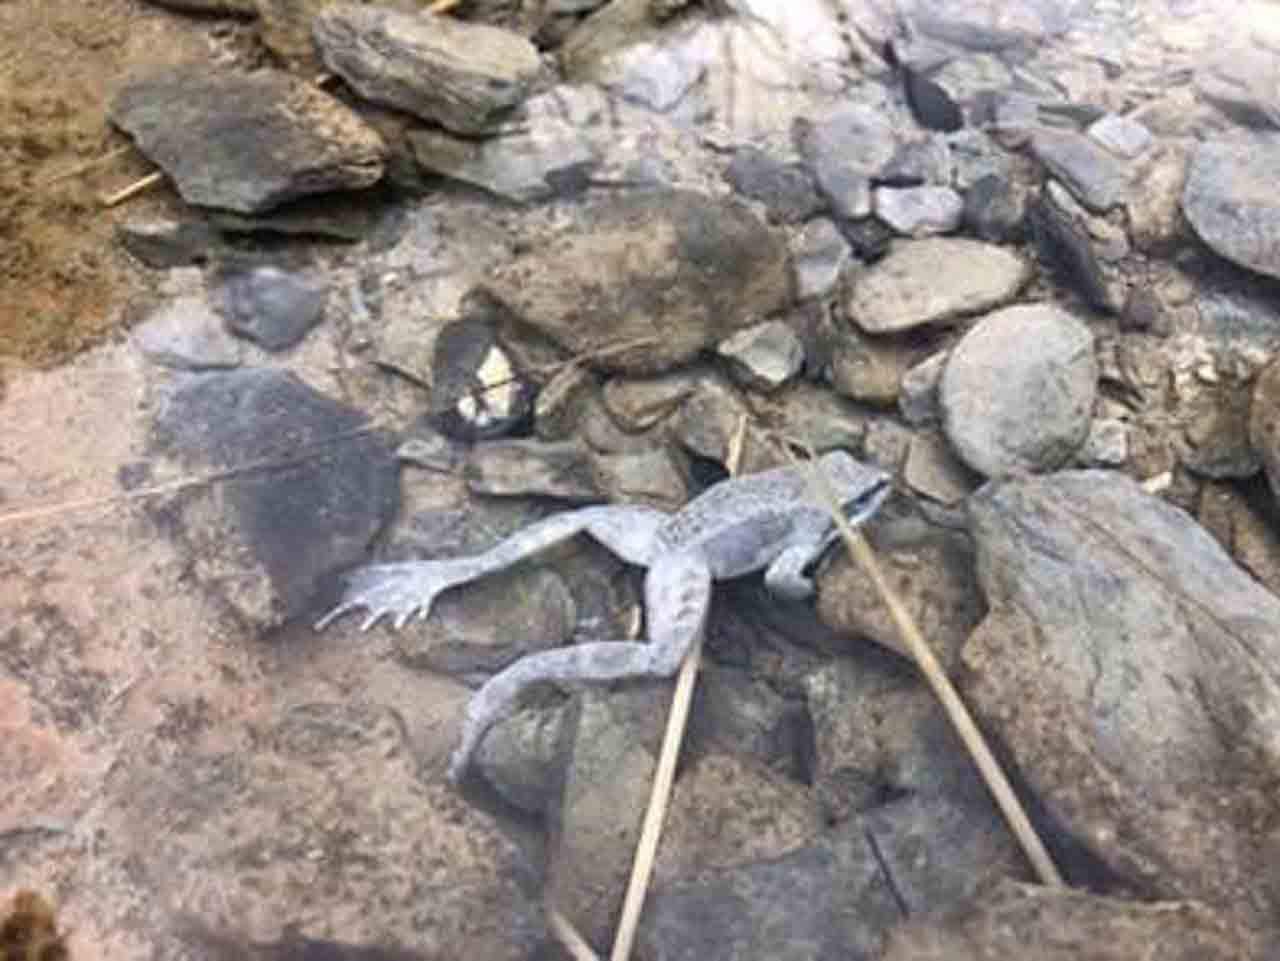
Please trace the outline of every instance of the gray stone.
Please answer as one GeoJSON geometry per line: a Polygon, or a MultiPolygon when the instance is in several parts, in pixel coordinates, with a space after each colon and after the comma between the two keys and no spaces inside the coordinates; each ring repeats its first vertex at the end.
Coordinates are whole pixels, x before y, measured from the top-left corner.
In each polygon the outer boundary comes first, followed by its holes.
{"type": "Polygon", "coordinates": [[[1131,160],[1140,156],[1150,147],[1153,141],[1153,135],[1142,123],[1127,116],[1115,114],[1108,114],[1091,124],[1087,134],[1112,153],[1120,157],[1131,160]]]}
{"type": "Polygon", "coordinates": [[[952,322],[965,315],[986,311],[1011,299],[1031,279],[1031,266],[1019,255],[1001,248],[962,238],[928,238],[896,244],[888,256],[851,278],[844,302],[845,314],[867,333],[876,334],[899,332],[926,325],[952,322]]]}
{"type": "Polygon", "coordinates": [[[765,227],[741,202],[714,199],[694,192],[655,190],[592,197],[573,207],[573,229],[551,228],[529,252],[493,272],[481,288],[512,311],[515,337],[523,326],[551,339],[572,355],[590,355],[594,366],[633,373],[655,373],[685,362],[735,330],[785,307],[791,299],[791,279],[785,240],[765,227]]]}
{"type": "Polygon", "coordinates": [[[942,233],[950,233],[959,227],[964,209],[964,199],[949,187],[935,186],[922,186],[906,188],[877,187],[873,192],[873,204],[876,215],[901,235],[919,237],[942,233]]]}
{"type": "Polygon", "coordinates": [[[705,65],[695,57],[687,56],[679,44],[662,42],[663,32],[650,13],[650,0],[627,0],[609,4],[584,21],[566,38],[558,53],[566,79],[576,83],[596,83],[606,87],[624,99],[660,113],[669,111],[683,100],[698,81],[705,65]]]}
{"type": "Polygon", "coordinates": [[[1038,961],[1126,961],[1146,955],[1172,961],[1242,961],[1253,956],[1248,935],[1218,911],[1195,901],[1153,902],[1104,897],[1073,888],[1032,885],[1007,879],[978,894],[969,906],[957,907],[950,919],[916,917],[893,932],[880,961],[1001,961],[1014,957],[1034,958],[1038,961]]]}
{"type": "Polygon", "coordinates": [[[1041,195],[1032,199],[1028,206],[1026,220],[1031,239],[1041,260],[1061,284],[1075,290],[1089,307],[1100,312],[1110,314],[1117,312],[1119,304],[1095,253],[1093,244],[1087,232],[1056,203],[1041,195]]]}
{"type": "MultiPolygon", "coordinates": [[[[405,277],[385,278],[385,286],[376,289],[372,297],[374,317],[378,322],[370,332],[373,347],[371,358],[378,365],[394,371],[428,388],[433,388],[436,365],[436,341],[442,330],[456,318],[472,315],[463,309],[463,299],[473,279],[469,273],[442,272],[420,278],[413,273],[405,277]]],[[[363,303],[366,294],[357,292],[363,303]]],[[[384,277],[373,282],[382,283],[384,277]]]]}
{"type": "Polygon", "coordinates": [[[642,378],[620,377],[611,378],[604,386],[602,396],[606,408],[624,430],[635,432],[649,429],[667,418],[698,390],[699,382],[706,371],[697,368],[655,377],[642,378]]]}
{"type": "Polygon", "coordinates": [[[1028,880],[1032,877],[1014,838],[976,777],[970,759],[934,704],[932,712],[916,718],[915,744],[904,746],[917,762],[928,764],[945,788],[913,792],[865,814],[866,829],[908,917],[947,915],[999,882],[1010,877],[1028,880]],[[969,768],[967,773],[955,771],[961,764],[969,768]]]}
{"type": "Polygon", "coordinates": [[[818,218],[808,222],[793,235],[792,252],[797,299],[802,300],[824,298],[834,291],[842,272],[852,259],[852,252],[849,244],[833,221],[826,218],[818,218]]]}
{"type": "Polygon", "coordinates": [[[431,617],[412,631],[396,631],[394,637],[397,659],[410,668],[468,679],[480,679],[499,671],[524,656],[564,644],[572,637],[577,616],[576,605],[562,578],[553,570],[531,566],[503,573],[442,596],[431,617]]]}
{"type": "Polygon", "coordinates": [[[481,775],[507,803],[536,816],[547,815],[560,775],[560,762],[564,754],[570,707],[565,702],[553,706],[522,710],[497,722],[477,749],[475,763],[481,775]]]}
{"type": "Polygon", "coordinates": [[[281,469],[243,471],[227,484],[201,487],[169,508],[169,521],[190,553],[193,580],[217,596],[255,629],[271,629],[310,610],[322,578],[361,559],[371,541],[393,515],[398,500],[397,467],[391,446],[359,413],[312,390],[291,374],[271,369],[256,368],[198,375],[182,383],[161,408],[154,427],[158,450],[175,455],[188,471],[208,472],[280,464],[281,469]]]}
{"type": "Polygon", "coordinates": [[[313,36],[325,65],[370,101],[394,107],[462,134],[482,134],[528,96],[542,66],[535,46],[519,35],[493,27],[426,13],[403,13],[382,7],[340,3],[324,7],[313,20],[313,36]]]}
{"type": "Polygon", "coordinates": [[[441,434],[431,430],[423,430],[419,424],[412,432],[417,436],[410,436],[402,442],[396,450],[396,456],[399,461],[439,473],[452,473],[461,466],[463,455],[460,446],[441,434]]]}
{"type": "Polygon", "coordinates": [[[1195,86],[1202,97],[1219,108],[1235,121],[1250,127],[1269,129],[1280,128],[1280,109],[1277,105],[1274,78],[1276,51],[1256,43],[1233,44],[1221,51],[1208,63],[1195,72],[1195,86]]]}
{"type": "Polygon", "coordinates": [[[1119,467],[1127,461],[1129,454],[1129,426],[1124,422],[1115,418],[1096,418],[1091,425],[1088,436],[1079,453],[1079,460],[1084,466],[1119,467]]]}
{"type": "Polygon", "coordinates": [[[1081,203],[1095,213],[1105,213],[1127,200],[1133,173],[1128,166],[1088,137],[1077,133],[1043,130],[1033,135],[1031,143],[1035,154],[1051,173],[1061,181],[1081,203]]]}
{"type": "Polygon", "coordinates": [[[736,150],[725,172],[725,177],[738,193],[746,198],[758,201],[764,205],[770,223],[800,224],[821,210],[824,204],[817,194],[814,184],[807,169],[802,164],[781,162],[766,152],[754,147],[744,146],[736,150]]]}
{"type": "Polygon", "coordinates": [[[1186,514],[1116,472],[1074,471],[989,484],[969,501],[971,530],[978,547],[978,574],[991,611],[964,646],[965,692],[978,715],[1011,754],[1049,816],[1123,885],[1153,898],[1201,898],[1275,943],[1280,887],[1276,883],[1277,838],[1260,816],[1273,808],[1273,783],[1280,766],[1280,687],[1273,668],[1280,654],[1280,600],[1239,569],[1214,539],[1186,514]]]}
{"type": "Polygon", "coordinates": [[[537,495],[582,502],[598,501],[603,498],[595,483],[586,449],[575,441],[546,443],[534,440],[519,439],[483,442],[473,447],[464,467],[464,476],[470,489],[475,493],[494,496],[518,496],[537,495]]]}
{"type": "Polygon", "coordinates": [[[194,370],[236,367],[240,362],[240,346],[225,331],[220,319],[203,296],[187,295],[170,301],[158,309],[132,333],[132,338],[144,355],[154,363],[179,369],[194,370]]]}
{"type": "Polygon", "coordinates": [[[909,16],[917,29],[927,36],[972,50],[983,51],[1001,50],[1013,46],[1033,47],[1052,36],[1065,31],[1072,23],[1072,11],[1076,5],[1071,3],[1057,3],[1050,0],[1016,0],[1009,2],[993,0],[911,0],[900,15],[909,16]]]}
{"type": "Polygon", "coordinates": [[[152,219],[127,221],[117,227],[117,236],[122,246],[134,257],[149,267],[164,269],[198,264],[208,260],[212,251],[219,246],[219,238],[206,222],[197,220],[152,219]]]}
{"type": "Polygon", "coordinates": [[[947,351],[938,351],[910,368],[901,377],[898,400],[899,411],[906,422],[914,426],[921,426],[937,422],[941,416],[937,390],[947,359],[947,351]]]}
{"type": "Polygon", "coordinates": [[[1026,205],[1026,191],[1010,179],[996,174],[990,174],[975,181],[965,194],[962,220],[966,230],[981,240],[998,244],[1020,239],[1026,205]]]}
{"type": "Polygon", "coordinates": [[[811,791],[802,783],[750,757],[741,744],[690,756],[674,788],[663,831],[664,840],[654,870],[654,885],[678,884],[708,869],[725,868],[781,857],[820,838],[824,830],[821,813],[811,791]]]}
{"type": "Polygon", "coordinates": [[[869,463],[877,466],[895,477],[900,474],[911,443],[912,431],[892,417],[875,417],[868,419],[863,443],[864,459],[869,463]]]}
{"type": "Polygon", "coordinates": [[[640,831],[670,693],[669,682],[632,683],[613,693],[587,689],[574,700],[569,719],[569,743],[562,798],[549,817],[551,835],[555,840],[547,868],[546,897],[590,943],[607,944],[612,935],[640,831]]]}
{"type": "MultiPolygon", "coordinates": [[[[244,214],[216,209],[207,210],[208,221],[220,232],[231,235],[267,235],[267,242],[276,237],[326,238],[345,243],[354,243],[372,236],[381,224],[394,217],[398,210],[386,194],[373,195],[368,192],[348,192],[305,197],[257,214],[244,214]]],[[[391,182],[392,166],[398,161],[394,154],[387,159],[387,182],[391,182]]]]}
{"type": "MultiPolygon", "coordinates": [[[[716,374],[705,374],[697,378],[695,389],[674,413],[666,425],[667,431],[684,449],[700,457],[723,463],[727,462],[732,442],[744,417],[749,419],[751,410],[740,391],[723,377],[716,374]]],[[[785,389],[763,397],[788,393],[785,389]]]]}
{"type": "Polygon", "coordinates": [[[1018,471],[1051,470],[1064,464],[1087,438],[1099,379],[1092,334],[1083,323],[1050,303],[1009,307],[982,318],[951,351],[939,388],[945,434],[965,464],[990,478],[1018,471]]]}
{"type": "Polygon", "coordinates": [[[804,755],[812,749],[812,725],[807,709],[798,698],[783,695],[767,682],[746,670],[720,666],[706,659],[699,673],[697,699],[690,720],[688,739],[691,745],[705,744],[711,749],[759,764],[796,781],[802,780],[804,755]]]}
{"type": "Polygon", "coordinates": [[[892,159],[898,147],[891,121],[878,110],[855,104],[812,119],[800,118],[795,125],[796,146],[812,170],[819,188],[839,218],[855,220],[871,214],[870,179],[892,159]]]}
{"type": "Polygon", "coordinates": [[[380,180],[387,151],[379,135],[354,112],[311,84],[279,72],[229,73],[201,65],[164,67],[125,83],[109,107],[112,121],[132,137],[140,149],[169,176],[187,203],[248,213],[259,212],[296,198],[326,191],[366,188],[380,180]]]}
{"type": "Polygon", "coordinates": [[[567,365],[554,373],[539,390],[534,403],[534,431],[537,437],[545,441],[560,441],[569,439],[577,433],[586,417],[585,412],[603,408],[599,376],[580,365],[567,365]]]}
{"type": "Polygon", "coordinates": [[[905,375],[927,353],[927,348],[897,338],[871,337],[854,330],[845,333],[832,348],[828,374],[832,387],[841,394],[854,400],[875,405],[893,407],[898,401],[901,383],[905,375]]]}
{"type": "MultiPolygon", "coordinates": [[[[840,448],[847,450],[860,450],[865,439],[869,417],[866,410],[832,391],[799,380],[773,394],[752,398],[750,408],[744,408],[748,413],[753,412],[768,426],[782,435],[808,445],[818,451],[840,448]]],[[[736,415],[730,422],[729,437],[736,428],[736,415]]]]}
{"type": "Polygon", "coordinates": [[[590,458],[596,483],[610,502],[646,505],[674,513],[689,501],[692,494],[684,465],[676,453],[666,446],[611,452],[593,451],[590,458]]]}
{"type": "Polygon", "coordinates": [[[1182,209],[1198,236],[1220,256],[1269,277],[1280,277],[1280,199],[1273,188],[1274,173],[1280,163],[1280,138],[1254,138],[1202,142],[1193,153],[1182,197],[1182,209]]]}
{"type": "Polygon", "coordinates": [[[658,23],[651,0],[617,0],[585,20],[566,40],[558,53],[568,80],[600,84],[687,127],[704,128],[710,115],[721,129],[716,139],[727,145],[780,143],[793,117],[813,109],[814,100],[831,100],[830,92],[841,89],[849,55],[835,10],[817,0],[797,0],[784,9],[754,0],[742,0],[729,9],[712,11],[693,4],[686,14],[667,24],[658,23]]]}
{"type": "Polygon", "coordinates": [[[1280,348],[1280,309],[1275,300],[1269,281],[1250,285],[1248,276],[1236,275],[1220,286],[1201,282],[1194,290],[1193,331],[1202,337],[1208,347],[1223,359],[1233,358],[1246,359],[1252,367],[1259,366],[1280,348]]]}
{"type": "MultiPolygon", "coordinates": [[[[931,525],[912,515],[901,519],[884,518],[869,531],[886,578],[928,640],[944,669],[951,669],[958,663],[959,653],[973,627],[980,621],[986,610],[975,579],[972,545],[965,534],[931,525]]],[[[910,659],[885,603],[859,565],[841,551],[819,576],[818,614],[824,623],[847,635],[869,639],[910,659]]],[[[921,784],[902,782],[899,787],[914,788],[921,784]]]]}
{"type": "Polygon", "coordinates": [[[868,961],[876,956],[889,928],[900,920],[901,910],[860,826],[825,837],[778,857],[707,870],[657,887],[648,897],[637,934],[637,956],[660,958],[698,958],[707,961],[740,961],[765,957],[778,961],[806,961],[825,956],[868,961]]]}
{"type": "MultiPolygon", "coordinates": [[[[401,711],[358,698],[331,704],[303,694],[289,703],[264,709],[254,725],[251,745],[208,738],[162,757],[139,751],[129,765],[115,768],[124,788],[118,801],[103,806],[101,827],[130,851],[130,870],[148,890],[161,890],[177,871],[194,881],[182,892],[185,917],[170,915],[163,949],[206,958],[286,957],[403,959],[462,956],[472,949],[488,961],[519,961],[537,952],[547,939],[541,906],[520,884],[526,858],[495,820],[467,805],[452,789],[423,775],[401,711]],[[418,884],[438,892],[422,899],[418,884]],[[307,890],[301,902],[287,892],[307,890]],[[413,945],[413,950],[388,948],[388,944],[413,945]]],[[[199,728],[211,723],[205,701],[178,701],[199,728]]]]}
{"type": "Polygon", "coordinates": [[[284,350],[300,342],[312,328],[322,320],[328,296],[328,285],[320,277],[292,272],[270,265],[233,267],[224,271],[220,285],[220,299],[230,330],[270,351],[284,350]]]}
{"type": "Polygon", "coordinates": [[[716,351],[728,361],[731,377],[744,386],[765,392],[777,389],[797,376],[804,364],[804,350],[801,341],[789,325],[781,321],[770,321],[739,331],[720,343],[716,351]]]}
{"type": "Polygon", "coordinates": [[[950,185],[953,180],[953,164],[950,146],[945,135],[933,134],[922,139],[909,141],[900,145],[892,158],[878,173],[882,186],[906,187],[924,184],[935,185],[950,185]]]}
{"type": "Polygon", "coordinates": [[[925,433],[917,432],[912,438],[903,471],[903,481],[916,493],[949,507],[961,503],[981,483],[981,478],[960,461],[940,433],[931,431],[925,433]]]}
{"type": "Polygon", "coordinates": [[[407,134],[417,162],[428,171],[477,186],[498,196],[519,203],[543,200],[583,189],[599,158],[596,148],[577,125],[564,118],[563,99],[571,93],[558,89],[527,99],[514,118],[498,127],[491,137],[481,140],[455,136],[441,130],[413,129],[407,134]]]}

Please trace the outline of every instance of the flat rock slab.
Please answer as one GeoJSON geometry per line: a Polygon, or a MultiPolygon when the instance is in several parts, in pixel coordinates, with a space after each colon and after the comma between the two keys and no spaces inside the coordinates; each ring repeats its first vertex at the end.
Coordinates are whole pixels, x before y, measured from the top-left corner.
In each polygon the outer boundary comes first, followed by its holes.
{"type": "Polygon", "coordinates": [[[886,933],[902,917],[902,910],[860,823],[851,821],[850,826],[775,858],[763,859],[721,869],[708,869],[686,880],[656,887],[647,900],[637,934],[637,957],[696,958],[711,961],[745,961],[767,957],[776,961],[807,961],[825,957],[867,961],[878,958],[886,933]]]}
{"type": "Polygon", "coordinates": [[[111,104],[110,119],[134,139],[138,147],[172,179],[188,204],[257,214],[295,198],[325,192],[369,187],[382,177],[387,150],[378,133],[339,101],[310,84],[280,72],[235,73],[195,64],[167,67],[127,82],[111,104]]]}
{"type": "Polygon", "coordinates": [[[940,324],[997,307],[1013,298],[1032,276],[1031,264],[1016,254],[997,246],[960,238],[927,238],[898,244],[887,256],[862,273],[853,276],[844,299],[845,314],[864,331],[875,334],[899,332],[930,324],[940,324]]]}
{"type": "Polygon", "coordinates": [[[968,698],[1012,756],[1051,817],[1122,882],[1158,898],[1203,900],[1274,940],[1280,901],[1280,843],[1271,827],[1280,762],[1280,601],[1240,569],[1214,539],[1184,512],[1160,500],[1123,475],[1100,471],[1075,471],[989,484],[970,499],[971,528],[978,547],[978,574],[991,610],[963,650],[968,698]]]}
{"type": "Polygon", "coordinates": [[[566,118],[561,98],[555,91],[528,99],[511,123],[502,125],[493,136],[481,139],[458,136],[436,129],[411,129],[407,136],[418,164],[427,171],[480,187],[502,198],[520,203],[544,200],[560,194],[569,194],[584,186],[591,171],[598,163],[598,153],[579,125],[566,118]]]}
{"type": "Polygon", "coordinates": [[[1126,200],[1132,174],[1128,164],[1110,153],[1089,137],[1074,132],[1056,131],[1041,131],[1032,137],[1032,150],[1049,171],[1063,183],[1075,198],[1095,213],[1105,213],[1126,200]]]}
{"type": "Polygon", "coordinates": [[[212,936],[240,950],[196,953],[195,957],[427,958],[475,956],[496,961],[516,961],[536,953],[545,936],[539,905],[521,889],[519,878],[527,870],[517,846],[504,836],[495,822],[466,804],[450,787],[418,778],[418,762],[398,711],[378,704],[303,702],[264,718],[235,746],[195,747],[170,756],[138,751],[119,775],[126,785],[105,815],[104,829],[137,851],[130,868],[149,890],[171,892],[170,902],[200,922],[206,949],[212,936]],[[283,942],[277,952],[254,941],[301,940],[291,952],[283,942]],[[402,944],[400,952],[377,945],[402,944]]]}
{"type": "Polygon", "coordinates": [[[1192,902],[1137,902],[1097,896],[1081,891],[1039,887],[1007,880],[979,896],[969,908],[950,921],[917,920],[896,930],[880,961],[1004,961],[1011,958],[1033,958],[1037,961],[1129,961],[1143,957],[1171,961],[1244,961],[1248,956],[1247,942],[1237,927],[1206,906],[1192,902]]]}
{"type": "Polygon", "coordinates": [[[985,317],[970,330],[950,354],[938,390],[946,435],[963,462],[990,478],[1021,470],[1049,470],[1061,466],[1088,437],[1097,386],[1098,368],[1091,331],[1080,321],[1050,303],[1009,307],[985,317]]]}
{"type": "Polygon", "coordinates": [[[1225,141],[1212,141],[1200,144],[1193,153],[1182,197],[1182,209],[1198,236],[1220,256],[1249,269],[1270,277],[1280,277],[1280,200],[1275,189],[1275,172],[1280,162],[1280,136],[1257,137],[1225,141]]]}
{"type": "Polygon", "coordinates": [[[527,39],[506,30],[425,13],[404,13],[382,7],[345,3],[327,6],[313,20],[313,36],[325,65],[370,101],[394,107],[462,134],[479,134],[491,129],[495,122],[526,98],[542,67],[538,52],[527,39]]]}
{"type": "Polygon", "coordinates": [[[685,362],[739,328],[749,326],[790,303],[791,285],[787,244],[740,202],[688,191],[654,190],[590,198],[568,208],[573,229],[556,229],[511,264],[498,267],[481,287],[512,311],[520,322],[574,354],[593,354],[596,366],[619,372],[654,374],[685,362]]]}
{"type": "Polygon", "coordinates": [[[253,368],[192,376],[168,400],[157,416],[153,438],[159,451],[176,456],[186,470],[223,473],[216,482],[184,491],[173,504],[156,508],[190,551],[195,581],[218,596],[253,629],[268,630],[308,611],[324,576],[359,562],[376,533],[390,520],[398,500],[397,467],[391,446],[354,410],[316,392],[292,375],[273,369],[253,368]]]}

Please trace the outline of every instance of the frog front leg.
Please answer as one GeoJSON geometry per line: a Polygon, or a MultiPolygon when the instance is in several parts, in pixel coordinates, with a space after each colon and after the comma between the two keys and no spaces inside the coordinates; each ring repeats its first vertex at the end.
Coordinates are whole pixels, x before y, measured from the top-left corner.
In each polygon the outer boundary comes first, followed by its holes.
{"type": "Polygon", "coordinates": [[[596,506],[561,513],[542,520],[504,540],[486,552],[470,557],[367,565],[347,574],[340,602],[315,625],[318,631],[349,610],[363,609],[369,612],[360,629],[367,630],[385,616],[392,616],[395,628],[401,628],[414,616],[427,616],[436,597],[443,591],[508,568],[533,555],[585,532],[625,562],[648,568],[658,548],[657,532],[669,515],[650,508],[635,506],[596,506]]]}
{"type": "Polygon", "coordinates": [[[519,695],[531,685],[543,682],[578,683],[649,677],[669,677],[676,672],[695,640],[704,629],[711,601],[712,581],[711,570],[705,559],[693,552],[658,557],[650,566],[645,583],[645,608],[649,642],[611,641],[587,642],[525,656],[488,680],[470,699],[464,721],[460,743],[451,760],[449,776],[455,783],[463,777],[483,736],[495,723],[510,714],[519,695]]]}

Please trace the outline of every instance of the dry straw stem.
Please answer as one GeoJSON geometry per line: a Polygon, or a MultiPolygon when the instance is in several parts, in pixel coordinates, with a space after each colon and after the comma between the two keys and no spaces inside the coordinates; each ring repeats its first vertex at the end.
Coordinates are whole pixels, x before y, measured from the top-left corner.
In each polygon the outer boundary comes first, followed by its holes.
{"type": "Polygon", "coordinates": [[[854,529],[840,509],[839,501],[824,473],[811,461],[810,473],[811,481],[826,503],[848,550],[870,579],[889,611],[902,639],[973,759],[1002,813],[1041,881],[1045,886],[1063,886],[1063,880],[971,715],[900,599],[889,585],[869,544],[860,532],[854,529]]]}
{"type": "Polygon", "coordinates": [[[99,198],[101,203],[106,207],[113,207],[143,192],[153,186],[160,183],[164,178],[164,172],[156,171],[128,185],[113,193],[104,194],[99,198]]]}
{"type": "Polygon", "coordinates": [[[552,905],[548,902],[545,907],[548,926],[574,961],[601,961],[590,945],[563,915],[552,905]]]}
{"type": "MultiPolygon", "coordinates": [[[[700,631],[679,670],[652,785],[650,799],[639,838],[610,961],[625,961],[629,958],[652,871],[673,783],[675,768],[685,731],[700,659],[704,631],[700,631]]],[[[726,465],[731,475],[736,475],[740,468],[747,430],[747,418],[743,414],[730,441],[726,465]]]]}

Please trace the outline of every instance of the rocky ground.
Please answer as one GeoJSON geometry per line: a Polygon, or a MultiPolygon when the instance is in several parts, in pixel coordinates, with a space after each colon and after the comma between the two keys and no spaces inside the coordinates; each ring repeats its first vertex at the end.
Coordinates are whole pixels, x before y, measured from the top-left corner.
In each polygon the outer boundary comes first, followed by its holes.
{"type": "Polygon", "coordinates": [[[486,739],[465,792],[443,778],[470,688],[523,654],[577,640],[635,635],[638,573],[586,542],[444,596],[428,620],[361,633],[357,617],[314,632],[346,569],[365,561],[472,554],[551,511],[605,500],[675,510],[723,474],[733,434],[746,419],[745,471],[773,465],[779,435],[819,449],[843,447],[895,474],[897,493],[867,530],[890,575],[1009,769],[1070,889],[1039,886],[930,693],[904,656],[890,617],[851,561],[834,553],[819,568],[816,604],[780,604],[754,579],[719,585],[691,725],[635,953],[636,958],[1266,958],[1280,931],[1280,510],[1280,206],[1271,182],[1280,159],[1280,7],[1206,0],[955,2],[481,2],[437,16],[415,4],[269,0],[0,3],[0,33],[17,44],[0,71],[0,348],[6,363],[0,474],[0,899],[33,890],[54,902],[73,958],[555,958],[544,900],[607,952],[654,767],[670,684],[540,692],[486,739]],[[99,199],[155,166],[165,184],[110,208],[99,199]]]}

